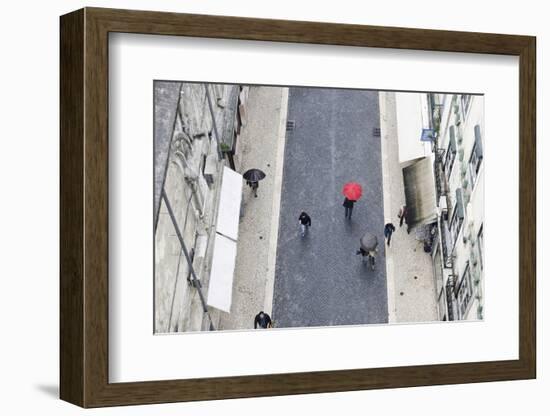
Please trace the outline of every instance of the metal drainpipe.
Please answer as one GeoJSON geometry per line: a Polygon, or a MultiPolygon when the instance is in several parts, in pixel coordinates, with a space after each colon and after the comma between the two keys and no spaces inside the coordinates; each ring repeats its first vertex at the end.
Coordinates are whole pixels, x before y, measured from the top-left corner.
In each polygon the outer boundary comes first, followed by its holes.
{"type": "Polygon", "coordinates": [[[205,299],[200,285],[200,281],[197,276],[194,269],[190,256],[185,244],[178,225],[170,203],[165,191],[163,187],[162,192],[162,197],[165,203],[170,217],[173,224],[183,252],[186,259],[192,276],[193,286],[197,288],[203,309],[203,311],[209,320],[209,330],[213,331],[215,329],[207,307],[205,299]]]}
{"type": "Polygon", "coordinates": [[[173,163],[179,168],[184,179],[191,189],[191,193],[195,202],[196,209],[199,213],[200,217],[202,218],[204,214],[203,209],[203,201],[201,201],[202,195],[200,192],[200,189],[198,185],[198,175],[196,180],[186,174],[186,168],[193,174],[193,170],[189,166],[182,151],[177,151],[174,153],[176,157],[173,163]]]}

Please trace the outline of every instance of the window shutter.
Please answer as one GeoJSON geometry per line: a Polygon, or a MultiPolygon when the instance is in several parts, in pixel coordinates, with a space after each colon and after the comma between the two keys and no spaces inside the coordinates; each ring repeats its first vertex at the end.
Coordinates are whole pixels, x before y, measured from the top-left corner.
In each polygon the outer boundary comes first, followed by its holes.
{"type": "Polygon", "coordinates": [[[483,157],[483,150],[482,143],[481,130],[480,125],[475,125],[474,129],[475,139],[475,149],[476,155],[478,159],[482,159],[483,157]]]}
{"type": "Polygon", "coordinates": [[[456,205],[455,210],[457,210],[457,214],[458,218],[463,219],[464,217],[464,208],[463,193],[463,189],[461,188],[457,188],[456,191],[456,205]]]}
{"type": "Polygon", "coordinates": [[[451,152],[456,153],[456,139],[455,126],[453,125],[454,126],[450,126],[449,130],[450,144],[449,144],[451,152]]]}

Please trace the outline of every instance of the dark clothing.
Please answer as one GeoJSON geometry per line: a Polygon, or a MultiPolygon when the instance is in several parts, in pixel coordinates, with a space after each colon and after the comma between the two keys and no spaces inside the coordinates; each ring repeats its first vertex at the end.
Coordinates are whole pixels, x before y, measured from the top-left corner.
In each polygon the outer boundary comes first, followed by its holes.
{"type": "Polygon", "coordinates": [[[343,206],[347,208],[353,208],[354,204],[356,201],[345,198],[344,203],[343,201],[343,206]]]}
{"type": "Polygon", "coordinates": [[[311,218],[307,213],[303,213],[299,216],[299,220],[300,224],[307,226],[311,226],[311,218]]]}
{"type": "Polygon", "coordinates": [[[259,182],[257,181],[246,181],[247,185],[251,187],[253,192],[254,196],[257,197],[257,190],[259,186],[259,182]]]}
{"type": "Polygon", "coordinates": [[[399,226],[401,227],[402,226],[404,221],[406,222],[407,209],[406,206],[403,206],[400,210],[398,214],[398,217],[400,220],[399,226]]]}
{"type": "Polygon", "coordinates": [[[347,218],[351,219],[351,217],[353,209],[354,204],[356,201],[345,198],[343,205],[345,208],[345,218],[347,218]]]}
{"type": "Polygon", "coordinates": [[[361,247],[357,250],[356,255],[361,255],[362,257],[362,261],[368,260],[370,264],[372,270],[374,270],[375,264],[375,253],[374,251],[368,252],[361,247]]]}
{"type": "Polygon", "coordinates": [[[390,246],[390,243],[392,234],[395,230],[395,226],[391,223],[387,223],[384,228],[384,235],[387,239],[387,245],[390,246]]]}
{"type": "Polygon", "coordinates": [[[272,326],[272,322],[270,317],[267,313],[263,312],[261,312],[256,315],[254,322],[254,329],[257,329],[258,326],[265,329],[272,326]]]}

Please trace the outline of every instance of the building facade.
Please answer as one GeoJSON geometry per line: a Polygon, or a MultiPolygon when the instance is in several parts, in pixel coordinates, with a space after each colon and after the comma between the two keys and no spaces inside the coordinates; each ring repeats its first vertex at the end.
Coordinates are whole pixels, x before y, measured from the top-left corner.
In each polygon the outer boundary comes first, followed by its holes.
{"type": "Polygon", "coordinates": [[[224,168],[234,169],[235,151],[242,126],[247,87],[235,85],[170,82],[155,82],[155,154],[154,285],[155,333],[208,330],[215,328],[219,312],[207,304],[219,199],[224,168]]]}
{"type": "Polygon", "coordinates": [[[428,94],[428,100],[431,113],[431,125],[434,160],[433,167],[436,192],[436,203],[437,221],[433,228],[433,236],[432,255],[440,320],[470,320],[483,319],[483,252],[484,186],[483,144],[484,140],[484,97],[477,95],[449,94],[428,94]]]}

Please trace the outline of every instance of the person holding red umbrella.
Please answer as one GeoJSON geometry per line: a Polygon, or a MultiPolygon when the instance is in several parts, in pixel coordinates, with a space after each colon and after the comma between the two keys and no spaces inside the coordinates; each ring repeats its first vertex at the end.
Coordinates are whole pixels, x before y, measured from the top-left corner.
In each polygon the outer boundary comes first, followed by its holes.
{"type": "Polygon", "coordinates": [[[344,185],[342,192],[345,197],[343,204],[345,208],[345,218],[350,219],[353,211],[354,204],[362,195],[362,189],[361,185],[355,182],[349,182],[344,185]]]}
{"type": "Polygon", "coordinates": [[[344,200],[343,205],[345,208],[345,218],[351,219],[351,217],[355,201],[356,200],[351,200],[346,197],[344,200]]]}

